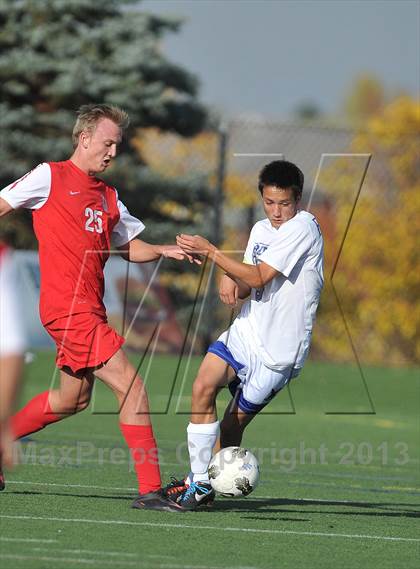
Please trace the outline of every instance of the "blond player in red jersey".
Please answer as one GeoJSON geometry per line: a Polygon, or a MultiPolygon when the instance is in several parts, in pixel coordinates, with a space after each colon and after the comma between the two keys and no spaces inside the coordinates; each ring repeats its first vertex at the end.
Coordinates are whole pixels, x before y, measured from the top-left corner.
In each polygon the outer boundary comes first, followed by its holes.
{"type": "Polygon", "coordinates": [[[124,339],[108,325],[103,301],[104,285],[103,269],[111,248],[116,247],[127,261],[140,263],[154,261],[162,257],[194,260],[175,245],[153,245],[136,238],[144,228],[143,223],[132,216],[118,198],[117,190],[95,176],[105,171],[117,153],[123,130],[128,124],[128,115],[118,107],[100,104],[81,106],[73,131],[74,152],[68,161],[44,163],[0,191],[0,217],[20,207],[32,209],[34,230],[38,240],[41,277],[40,314],[43,325],[57,345],[57,365],[60,369],[60,383],[58,388],[41,393],[11,418],[11,431],[17,440],[88,407],[95,376],[111,388],[118,400],[120,428],[133,457],[139,486],[139,497],[132,503],[135,508],[171,511],[177,508],[160,493],[161,482],[156,444],[150,419],[148,399],[144,385],[122,349],[124,339]]]}

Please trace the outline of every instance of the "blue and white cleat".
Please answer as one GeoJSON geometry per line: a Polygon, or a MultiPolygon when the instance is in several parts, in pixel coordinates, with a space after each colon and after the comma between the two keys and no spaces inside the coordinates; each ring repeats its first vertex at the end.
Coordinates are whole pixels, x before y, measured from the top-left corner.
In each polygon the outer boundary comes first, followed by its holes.
{"type": "Polygon", "coordinates": [[[209,482],[192,482],[180,495],[175,502],[185,510],[193,511],[202,506],[207,505],[212,505],[215,497],[215,493],[209,482]]]}

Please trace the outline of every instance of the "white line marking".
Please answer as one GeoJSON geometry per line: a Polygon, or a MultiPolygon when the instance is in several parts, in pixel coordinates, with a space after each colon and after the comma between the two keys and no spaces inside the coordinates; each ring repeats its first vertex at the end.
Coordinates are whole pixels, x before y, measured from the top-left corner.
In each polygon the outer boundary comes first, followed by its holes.
{"type": "MultiPolygon", "coordinates": [[[[21,561],[34,560],[48,562],[58,562],[65,563],[86,564],[91,565],[98,564],[120,564],[120,562],[114,560],[108,561],[101,559],[97,559],[69,558],[42,556],[19,555],[13,554],[0,554],[0,558],[5,559],[12,559],[17,561],[21,561]]],[[[142,567],[136,562],[124,561],[124,565],[136,565],[142,567]]]]}
{"type": "Polygon", "coordinates": [[[9,542],[18,542],[39,543],[58,543],[58,540],[54,539],[46,539],[26,538],[4,537],[0,537],[0,541],[9,542]]]}
{"type": "Polygon", "coordinates": [[[136,558],[138,554],[124,552],[108,551],[98,551],[78,549],[53,548],[37,547],[35,548],[31,548],[32,551],[43,552],[41,551],[53,552],[79,554],[98,555],[111,556],[132,557],[136,558]]]}
{"type": "MultiPolygon", "coordinates": [[[[114,551],[102,550],[104,551],[92,550],[77,549],[69,548],[68,549],[62,548],[38,547],[31,548],[32,551],[43,552],[41,551],[52,552],[79,554],[98,555],[127,557],[138,558],[139,554],[137,553],[130,553],[126,552],[114,551]]],[[[172,555],[167,555],[147,554],[141,553],[142,557],[171,560],[172,559],[176,559],[176,557],[172,555]]]]}
{"type": "Polygon", "coordinates": [[[74,484],[60,483],[50,483],[30,481],[21,481],[7,480],[7,484],[20,484],[33,485],[63,487],[77,488],[98,489],[112,491],[116,490],[127,491],[133,491],[137,492],[138,488],[133,487],[131,488],[123,487],[125,488],[119,487],[106,487],[91,485],[74,484]]]}
{"type": "MultiPolygon", "coordinates": [[[[117,565],[132,566],[147,569],[207,569],[223,569],[219,566],[185,565],[167,563],[155,565],[151,565],[149,561],[147,564],[142,564],[138,560],[134,561],[130,561],[126,560],[122,561],[115,560],[72,558],[59,557],[41,556],[36,556],[9,554],[0,554],[0,558],[7,559],[13,559],[19,561],[33,560],[83,564],[90,565],[98,564],[99,565],[117,565]]],[[[234,569],[258,569],[254,567],[237,567],[234,569]]]]}
{"type": "Polygon", "coordinates": [[[420,542],[420,538],[409,538],[389,536],[362,535],[358,534],[346,534],[319,532],[310,532],[287,530],[277,530],[250,528],[226,527],[204,526],[181,524],[160,523],[146,522],[136,522],[125,520],[98,520],[71,518],[41,517],[42,516],[24,516],[0,515],[0,518],[11,519],[35,521],[51,521],[77,523],[95,524],[116,525],[142,526],[153,527],[162,527],[178,529],[194,529],[220,531],[225,531],[251,533],[261,533],[283,535],[281,534],[308,536],[337,537],[355,539],[369,539],[389,541],[420,542]]]}
{"type": "MultiPolygon", "coordinates": [[[[8,480],[6,484],[20,484],[40,486],[62,487],[77,488],[94,489],[110,491],[138,492],[138,488],[134,487],[107,487],[92,485],[73,484],[61,483],[52,483],[29,481],[22,481],[8,480]]],[[[329,502],[335,500],[312,498],[293,498],[289,498],[305,502],[329,502]]],[[[282,498],[279,496],[275,496],[259,495],[246,498],[247,500],[278,499],[282,498]]],[[[360,500],[340,500],[336,502],[343,503],[356,501],[360,504],[360,500]]],[[[319,483],[319,485],[333,486],[339,488],[339,486],[331,483],[323,484],[319,483]]],[[[404,491],[404,487],[399,489],[404,491]]],[[[405,489],[406,490],[412,490],[411,489],[405,489]]],[[[369,502],[365,503],[369,505],[369,502]]]]}

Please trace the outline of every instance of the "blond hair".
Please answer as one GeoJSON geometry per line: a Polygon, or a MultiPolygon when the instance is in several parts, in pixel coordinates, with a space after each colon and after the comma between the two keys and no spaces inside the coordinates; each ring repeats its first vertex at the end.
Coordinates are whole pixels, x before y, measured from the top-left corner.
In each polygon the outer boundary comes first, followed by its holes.
{"type": "Polygon", "coordinates": [[[77,119],[72,132],[72,139],[73,147],[76,148],[79,142],[79,137],[82,132],[88,132],[93,133],[99,121],[104,118],[108,118],[123,130],[128,127],[129,121],[128,113],[116,106],[104,104],[87,104],[80,107],[77,112],[77,119]]]}

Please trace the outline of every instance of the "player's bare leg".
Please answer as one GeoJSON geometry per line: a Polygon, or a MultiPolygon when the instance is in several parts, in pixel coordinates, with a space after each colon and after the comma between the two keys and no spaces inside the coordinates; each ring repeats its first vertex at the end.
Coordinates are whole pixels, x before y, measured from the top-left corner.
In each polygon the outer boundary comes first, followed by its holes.
{"type": "Polygon", "coordinates": [[[218,448],[215,447],[214,451],[217,452],[221,448],[225,448],[231,446],[239,446],[241,445],[243,433],[247,425],[255,418],[257,414],[244,413],[233,400],[228,405],[225,411],[224,417],[220,425],[220,436],[218,448]]]}
{"type": "Polygon", "coordinates": [[[10,429],[9,418],[14,411],[14,407],[20,386],[24,360],[23,355],[19,354],[11,354],[0,356],[0,490],[4,489],[4,482],[3,475],[1,471],[1,464],[10,469],[13,465],[13,437],[10,429]]]}
{"type": "Polygon", "coordinates": [[[105,383],[114,393],[117,399],[119,406],[119,416],[121,423],[133,425],[151,425],[149,404],[147,394],[142,380],[122,349],[119,349],[101,368],[95,371],[96,377],[105,383]]]}
{"type": "Polygon", "coordinates": [[[60,384],[58,388],[50,391],[45,391],[36,396],[31,400],[11,418],[11,430],[14,438],[19,439],[32,433],[39,431],[49,424],[53,423],[72,415],[86,408],[89,404],[91,392],[93,384],[93,375],[84,373],[76,374],[69,370],[66,371],[60,370],[60,384]]]}
{"type": "Polygon", "coordinates": [[[85,372],[77,374],[67,370],[68,371],[60,370],[60,385],[58,389],[51,390],[49,393],[49,404],[54,414],[63,416],[72,415],[85,409],[89,404],[94,382],[94,377],[92,372],[85,372]]]}
{"type": "Polygon", "coordinates": [[[191,472],[188,478],[190,483],[186,488],[182,487],[183,481],[175,481],[168,487],[167,492],[172,495],[183,508],[189,510],[194,510],[203,504],[210,504],[214,499],[214,493],[209,482],[207,469],[212,453],[229,446],[237,446],[241,444],[243,432],[256,415],[243,412],[238,406],[234,400],[230,402],[226,409],[220,428],[220,439],[217,441],[217,427],[215,401],[218,390],[232,380],[235,376],[234,370],[218,357],[209,353],[206,357],[213,356],[207,360],[209,365],[200,370],[196,380],[198,389],[194,383],[191,422],[187,429],[191,468],[191,472]],[[200,414],[205,417],[207,422],[199,424],[200,414]],[[215,422],[211,423],[212,418],[215,422]]]}
{"type": "Polygon", "coordinates": [[[0,420],[2,420],[13,412],[13,407],[15,403],[21,382],[21,377],[24,365],[24,359],[22,354],[11,354],[9,355],[2,355],[0,358],[0,387],[1,391],[0,404],[0,420]]]}
{"type": "Polygon", "coordinates": [[[112,389],[117,399],[119,406],[120,429],[130,450],[139,485],[139,496],[133,503],[133,508],[172,511],[177,509],[176,505],[169,501],[158,492],[161,486],[158,451],[151,423],[148,398],[144,384],[122,349],[119,349],[108,362],[95,372],[96,377],[112,389]]]}
{"type": "Polygon", "coordinates": [[[4,490],[5,486],[5,480],[3,472],[3,467],[12,468],[14,463],[13,448],[14,439],[10,427],[10,417],[13,412],[18,392],[20,387],[22,370],[24,364],[24,360],[22,354],[12,354],[8,355],[4,355],[0,357],[0,491],[4,490]]]}
{"type": "Polygon", "coordinates": [[[213,353],[207,353],[201,365],[193,385],[192,394],[192,402],[191,421],[187,429],[188,446],[190,458],[191,472],[187,478],[187,485],[182,481],[175,481],[165,489],[184,509],[193,510],[202,505],[212,502],[214,498],[214,493],[209,482],[207,470],[212,455],[212,451],[217,439],[219,428],[216,409],[216,398],[219,390],[230,382],[235,376],[235,371],[223,360],[213,353]]]}
{"type": "Polygon", "coordinates": [[[234,370],[223,360],[213,353],[207,353],[200,367],[192,389],[192,400],[191,423],[211,423],[217,420],[216,407],[215,403],[217,395],[220,389],[228,384],[235,376],[234,370]]]}

